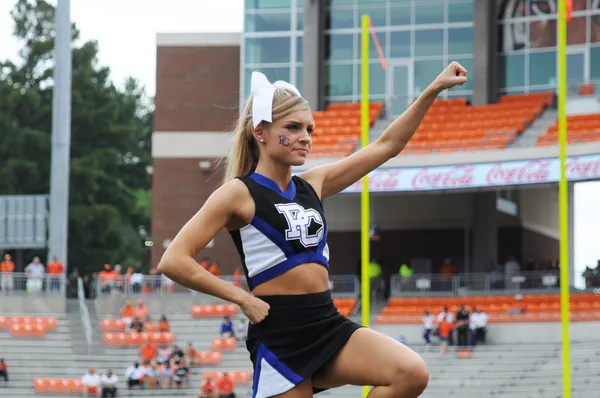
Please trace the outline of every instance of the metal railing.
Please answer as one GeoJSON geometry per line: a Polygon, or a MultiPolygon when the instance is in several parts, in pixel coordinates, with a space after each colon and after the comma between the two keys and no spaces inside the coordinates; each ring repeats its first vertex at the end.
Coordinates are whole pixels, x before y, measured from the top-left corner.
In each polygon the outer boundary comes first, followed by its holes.
{"type": "MultiPolygon", "coordinates": [[[[200,293],[180,285],[163,276],[145,276],[141,279],[126,280],[122,276],[114,280],[105,280],[99,279],[96,285],[96,297],[115,294],[119,294],[128,296],[151,294],[167,295],[176,294],[199,295],[200,293]]],[[[338,297],[358,297],[360,290],[360,284],[357,277],[352,275],[341,275],[337,276],[330,276],[330,288],[333,296],[338,297]]],[[[220,276],[220,278],[232,284],[236,283],[241,288],[248,291],[248,286],[244,277],[235,278],[230,275],[220,276]]]]}
{"type": "Polygon", "coordinates": [[[59,295],[65,296],[66,277],[63,275],[46,275],[39,277],[28,276],[26,273],[0,273],[0,294],[7,295],[59,295]]]}
{"type": "Polygon", "coordinates": [[[559,292],[559,275],[558,271],[543,271],[521,272],[511,276],[500,273],[474,273],[449,276],[437,274],[413,274],[412,276],[403,278],[399,275],[393,275],[390,280],[391,294],[396,297],[401,296],[452,296],[520,294],[528,293],[532,294],[555,293],[559,292]]]}
{"type": "Polygon", "coordinates": [[[88,349],[88,353],[90,352],[93,343],[92,336],[92,327],[90,318],[87,306],[85,292],[82,279],[81,277],[77,277],[77,286],[78,298],[79,306],[85,333],[88,349]]]}

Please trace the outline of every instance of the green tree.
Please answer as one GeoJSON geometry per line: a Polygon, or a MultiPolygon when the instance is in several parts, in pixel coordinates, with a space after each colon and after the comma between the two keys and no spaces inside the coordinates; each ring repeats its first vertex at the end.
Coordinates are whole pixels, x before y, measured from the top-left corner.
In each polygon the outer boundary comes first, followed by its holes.
{"type": "MultiPolygon", "coordinates": [[[[110,68],[99,65],[97,41],[81,42],[77,26],[72,24],[72,131],[71,154],[69,234],[69,265],[85,273],[99,270],[104,263],[119,263],[125,266],[146,267],[149,255],[140,243],[137,225],[149,226],[150,178],[146,170],[151,163],[150,149],[153,114],[144,90],[135,79],[129,78],[120,90],[110,79],[110,68]]],[[[33,194],[48,193],[50,176],[54,29],[54,7],[45,0],[19,0],[11,14],[15,23],[14,35],[23,43],[17,63],[5,62],[0,64],[0,150],[0,194],[33,194]]]]}

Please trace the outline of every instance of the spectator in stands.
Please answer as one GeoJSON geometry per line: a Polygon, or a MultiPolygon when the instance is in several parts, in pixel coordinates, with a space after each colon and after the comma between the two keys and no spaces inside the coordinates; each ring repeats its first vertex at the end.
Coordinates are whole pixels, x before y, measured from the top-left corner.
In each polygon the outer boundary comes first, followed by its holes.
{"type": "Polygon", "coordinates": [[[105,374],[101,376],[102,397],[105,398],[111,397],[112,398],[116,397],[117,392],[117,388],[116,386],[119,380],[117,376],[113,373],[110,368],[105,374]]]}
{"type": "Polygon", "coordinates": [[[160,382],[160,371],[157,367],[156,363],[152,362],[149,366],[145,366],[143,367],[145,379],[146,384],[149,389],[155,389],[161,387],[160,382]]]}
{"type": "Polygon", "coordinates": [[[233,383],[228,374],[228,373],[224,372],[223,375],[222,379],[218,381],[218,386],[220,397],[221,398],[232,398],[235,396],[234,395],[233,391],[234,387],[233,383]]]}
{"type": "Polygon", "coordinates": [[[452,328],[452,324],[447,321],[447,316],[440,321],[439,326],[440,351],[440,356],[444,356],[447,350],[447,347],[449,342],[450,332],[452,328]]]}
{"type": "Polygon", "coordinates": [[[138,362],[134,362],[133,365],[126,369],[125,375],[127,378],[127,382],[128,390],[131,390],[134,386],[139,386],[141,390],[145,388],[144,382],[144,378],[145,374],[144,370],[140,367],[138,362]]]}
{"type": "Polygon", "coordinates": [[[121,318],[124,323],[125,323],[127,331],[129,329],[132,322],[133,321],[134,311],[130,300],[126,300],[125,304],[124,305],[121,310],[121,318]]]}
{"type": "Polygon", "coordinates": [[[45,275],[45,267],[41,262],[38,256],[34,257],[32,262],[25,267],[25,272],[27,275],[27,291],[30,293],[40,293],[43,289],[43,282],[45,275]]]}
{"type": "Polygon", "coordinates": [[[14,282],[13,273],[15,269],[15,265],[11,258],[11,254],[4,254],[4,261],[0,265],[0,289],[4,292],[12,291],[14,288],[14,282]]]}
{"type": "Polygon", "coordinates": [[[428,310],[424,310],[423,322],[424,326],[424,332],[423,337],[425,341],[426,347],[430,347],[431,346],[430,335],[433,328],[434,320],[434,316],[430,314],[428,310]]]}
{"type": "Polygon", "coordinates": [[[77,268],[74,268],[67,278],[66,282],[67,288],[67,297],[70,298],[77,298],[78,296],[78,282],[79,274],[77,268]]]}
{"type": "Polygon", "coordinates": [[[142,292],[141,291],[144,279],[144,275],[140,272],[139,271],[135,271],[131,274],[130,281],[130,285],[131,289],[134,294],[138,294],[142,292]]]}
{"type": "Polygon", "coordinates": [[[120,264],[116,264],[114,267],[113,273],[114,277],[114,282],[115,290],[121,292],[125,291],[124,290],[124,275],[122,275],[122,267],[120,264]]]}
{"type": "Polygon", "coordinates": [[[225,316],[221,325],[220,330],[220,334],[221,338],[225,339],[226,338],[234,337],[233,324],[230,317],[229,316],[225,316]]]}
{"type": "Polygon", "coordinates": [[[235,335],[238,341],[245,341],[247,337],[247,334],[248,326],[246,317],[241,319],[239,319],[235,325],[234,329],[235,335]]]}
{"type": "Polygon", "coordinates": [[[147,340],[140,348],[140,357],[143,364],[148,364],[154,360],[157,354],[157,349],[155,345],[149,340],[147,340]]]}
{"type": "Polygon", "coordinates": [[[163,390],[164,389],[168,388],[170,389],[172,385],[172,383],[173,369],[172,369],[169,361],[166,361],[164,364],[160,373],[160,378],[163,390]]]}
{"type": "MultiPolygon", "coordinates": [[[[436,323],[437,323],[439,328],[439,325],[444,321],[446,321],[449,325],[453,325],[454,323],[454,315],[450,312],[449,312],[447,306],[443,306],[441,311],[438,315],[436,319],[436,323]]],[[[447,338],[447,341],[448,345],[454,345],[454,338],[452,329],[450,326],[449,331],[447,338]]]]}
{"type": "Polygon", "coordinates": [[[163,314],[158,323],[158,331],[164,333],[169,332],[170,330],[170,325],[165,315],[164,316],[163,314]]]}
{"type": "Polygon", "coordinates": [[[134,316],[129,328],[130,331],[134,331],[140,333],[144,331],[144,324],[141,319],[135,316],[134,316]]]}
{"type": "Polygon", "coordinates": [[[105,264],[103,270],[99,273],[98,278],[101,293],[106,294],[110,294],[113,289],[114,289],[115,285],[115,280],[117,276],[114,272],[109,264],[105,264]]]}
{"type": "Polygon", "coordinates": [[[3,378],[5,383],[8,383],[8,366],[3,358],[0,358],[0,377],[2,377],[3,378]]]}
{"type": "Polygon", "coordinates": [[[100,386],[100,374],[96,373],[94,368],[90,367],[87,373],[82,377],[83,393],[83,397],[87,397],[90,391],[95,389],[96,395],[97,397],[101,397],[102,393],[102,390],[100,386]]]}
{"type": "Polygon", "coordinates": [[[148,313],[148,309],[146,305],[144,303],[142,299],[137,299],[135,308],[134,309],[134,316],[138,317],[141,321],[147,317],[148,313]]]}
{"type": "Polygon", "coordinates": [[[505,286],[510,289],[512,285],[512,278],[518,275],[520,269],[520,265],[516,260],[513,255],[508,255],[507,260],[504,265],[505,281],[505,286]]]}
{"type": "Polygon", "coordinates": [[[175,344],[173,344],[170,359],[173,365],[174,362],[183,360],[185,357],[185,353],[175,344]]]}
{"type": "Polygon", "coordinates": [[[456,267],[452,263],[449,258],[445,259],[441,268],[440,269],[440,273],[442,274],[443,278],[442,291],[452,291],[452,280],[453,276],[457,273],[456,267]]]}
{"type": "Polygon", "coordinates": [[[154,329],[154,323],[149,315],[148,315],[144,318],[143,323],[144,330],[149,331],[153,331],[154,329]]]}
{"type": "Polygon", "coordinates": [[[476,307],[474,307],[470,320],[472,335],[472,345],[475,346],[479,343],[485,343],[486,335],[486,329],[488,320],[488,316],[485,312],[481,311],[476,307]]]}
{"type": "Polygon", "coordinates": [[[216,390],[216,386],[213,380],[209,377],[207,377],[202,383],[202,394],[198,397],[201,398],[216,398],[218,397],[218,393],[216,390]]]}
{"type": "Polygon", "coordinates": [[[172,379],[177,389],[187,388],[189,384],[189,377],[190,373],[189,368],[187,368],[184,362],[180,360],[176,360],[173,365],[173,374],[172,379]]]}
{"type": "Polygon", "coordinates": [[[49,278],[50,285],[48,291],[60,291],[62,287],[62,279],[64,272],[64,267],[62,263],[58,260],[55,255],[50,262],[47,267],[47,271],[49,278]]]}
{"type": "Polygon", "coordinates": [[[165,343],[158,348],[157,353],[157,363],[162,365],[163,364],[169,363],[172,354],[172,350],[170,346],[169,348],[165,343]]]}
{"type": "Polygon", "coordinates": [[[189,342],[188,346],[185,353],[186,360],[190,367],[195,367],[197,362],[197,357],[198,353],[191,342],[189,342]]]}
{"type": "Polygon", "coordinates": [[[470,315],[464,304],[461,304],[459,310],[456,315],[456,319],[457,321],[456,325],[458,345],[460,349],[461,348],[467,347],[469,342],[469,321],[470,315]]]}

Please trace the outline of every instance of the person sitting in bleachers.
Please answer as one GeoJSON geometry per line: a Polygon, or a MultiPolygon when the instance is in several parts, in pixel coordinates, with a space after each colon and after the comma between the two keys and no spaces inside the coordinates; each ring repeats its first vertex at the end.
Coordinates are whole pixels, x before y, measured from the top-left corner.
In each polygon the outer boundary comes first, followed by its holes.
{"type": "Polygon", "coordinates": [[[149,389],[154,389],[161,388],[160,381],[160,371],[157,366],[155,362],[142,366],[144,372],[145,380],[146,384],[149,389]]]}
{"type": "Polygon", "coordinates": [[[163,344],[158,347],[157,354],[157,363],[161,365],[168,363],[169,363],[172,353],[172,349],[167,344],[163,344]]]}
{"type": "Polygon", "coordinates": [[[148,364],[154,360],[156,356],[157,352],[157,349],[155,345],[149,340],[148,339],[140,348],[140,357],[143,364],[148,364]]]}
{"type": "Polygon", "coordinates": [[[187,368],[184,362],[180,360],[176,360],[173,365],[173,372],[172,379],[177,389],[187,388],[189,383],[189,377],[190,373],[189,368],[187,368]]]}
{"type": "Polygon", "coordinates": [[[169,332],[170,330],[170,325],[165,315],[164,316],[163,314],[158,323],[158,331],[164,333],[169,332]]]}
{"type": "Polygon", "coordinates": [[[225,316],[221,325],[220,332],[221,338],[226,339],[226,338],[235,337],[234,331],[233,328],[233,324],[229,316],[225,316]]]}
{"type": "Polygon", "coordinates": [[[219,395],[220,393],[220,398],[234,398],[234,386],[232,381],[229,377],[227,373],[223,373],[223,377],[218,383],[219,395]]]}
{"type": "Polygon", "coordinates": [[[173,362],[178,361],[183,361],[185,357],[185,353],[175,344],[173,344],[170,359],[171,364],[173,365],[173,362]]]}
{"type": "Polygon", "coordinates": [[[190,367],[195,367],[197,362],[197,354],[198,354],[196,350],[193,346],[191,342],[190,342],[187,347],[185,353],[185,359],[187,363],[190,367]]]}
{"type": "Polygon", "coordinates": [[[209,377],[207,377],[202,383],[202,394],[197,398],[216,398],[218,397],[218,393],[216,390],[216,386],[213,380],[209,377]]]}
{"type": "Polygon", "coordinates": [[[488,320],[488,315],[484,312],[479,310],[478,307],[474,307],[471,316],[470,321],[470,325],[472,336],[472,346],[475,346],[480,343],[485,343],[486,331],[487,324],[488,320]]]}
{"type": "Polygon", "coordinates": [[[125,324],[127,330],[129,330],[134,314],[133,308],[130,300],[126,300],[125,304],[124,305],[121,310],[121,318],[122,320],[125,324]]]}
{"type": "Polygon", "coordinates": [[[117,388],[116,386],[119,380],[117,376],[113,373],[110,368],[105,374],[101,376],[100,384],[102,388],[102,398],[115,398],[117,393],[117,388]]]}
{"type": "Polygon", "coordinates": [[[101,397],[102,391],[100,384],[100,374],[96,373],[94,368],[90,367],[87,373],[82,377],[83,393],[83,397],[87,397],[90,390],[95,389],[97,397],[101,397]]]}
{"type": "Polygon", "coordinates": [[[144,330],[149,332],[154,331],[154,323],[152,319],[149,315],[148,315],[144,318],[143,323],[144,330]]]}
{"type": "Polygon", "coordinates": [[[138,362],[135,362],[133,365],[126,369],[125,375],[127,378],[127,382],[128,390],[131,390],[134,386],[139,386],[141,390],[145,388],[144,379],[145,374],[144,370],[140,367],[138,362]]]}
{"type": "Polygon", "coordinates": [[[139,318],[136,316],[134,316],[132,321],[130,325],[129,326],[129,330],[132,331],[140,333],[144,331],[144,325],[140,318],[139,318]]]}
{"type": "Polygon", "coordinates": [[[137,299],[135,308],[134,309],[134,316],[142,320],[146,318],[148,314],[148,309],[146,305],[144,303],[142,299],[137,299]]]}
{"type": "Polygon", "coordinates": [[[165,364],[160,367],[160,379],[162,386],[163,389],[171,388],[172,384],[173,369],[172,369],[169,361],[168,360],[165,364]]]}
{"type": "Polygon", "coordinates": [[[8,366],[6,363],[4,359],[0,358],[0,377],[2,377],[3,378],[5,383],[8,383],[8,366]]]}
{"type": "Polygon", "coordinates": [[[234,330],[235,336],[236,337],[238,341],[245,341],[247,337],[247,334],[248,326],[246,317],[238,320],[235,324],[234,330]]]}

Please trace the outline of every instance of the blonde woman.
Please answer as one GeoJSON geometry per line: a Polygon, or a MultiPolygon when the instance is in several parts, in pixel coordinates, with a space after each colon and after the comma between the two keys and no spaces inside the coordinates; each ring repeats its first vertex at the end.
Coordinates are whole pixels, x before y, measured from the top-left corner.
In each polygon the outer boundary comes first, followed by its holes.
{"type": "Polygon", "coordinates": [[[466,82],[467,70],[453,61],[405,112],[373,143],[340,161],[311,169],[297,176],[292,176],[292,167],[304,164],[311,148],[311,136],[315,127],[309,104],[291,84],[279,81],[272,84],[260,73],[253,73],[250,96],[233,135],[233,146],[228,159],[224,182],[209,198],[195,216],[186,224],[168,247],[158,267],[160,272],[181,285],[237,304],[250,321],[247,344],[254,367],[253,397],[305,398],[326,389],[347,385],[373,385],[368,398],[398,397],[417,398],[428,384],[428,369],[420,356],[399,342],[373,330],[359,326],[339,314],[333,304],[329,290],[327,228],[322,200],[338,193],[401,152],[414,133],[437,96],[444,90],[466,82]],[[193,259],[223,227],[229,231],[238,249],[252,294],[212,275],[193,259]]]}

